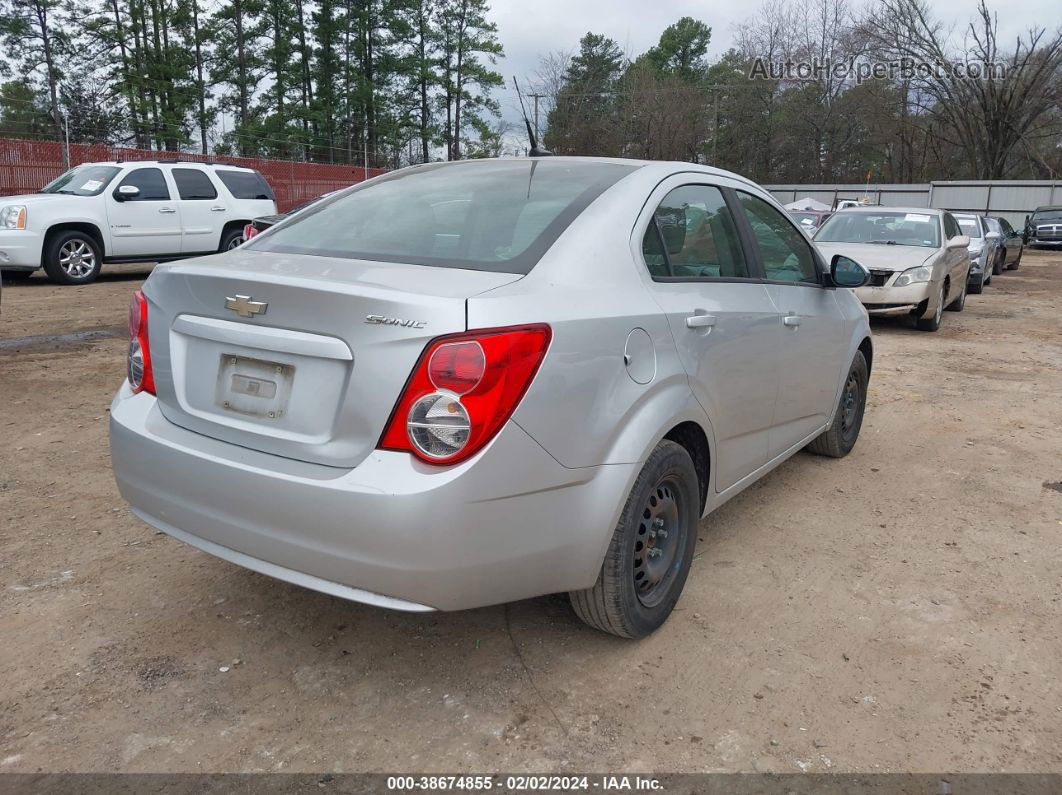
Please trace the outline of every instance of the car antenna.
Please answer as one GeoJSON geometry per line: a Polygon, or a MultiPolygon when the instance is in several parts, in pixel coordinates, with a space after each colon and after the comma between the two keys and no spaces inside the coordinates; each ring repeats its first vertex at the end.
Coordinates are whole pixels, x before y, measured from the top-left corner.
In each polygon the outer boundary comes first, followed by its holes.
{"type": "Polygon", "coordinates": [[[528,118],[526,109],[522,95],[516,78],[514,74],[513,79],[514,84],[520,104],[522,113],[530,144],[529,156],[533,157],[552,156],[553,153],[539,146],[530,122],[528,118]]]}

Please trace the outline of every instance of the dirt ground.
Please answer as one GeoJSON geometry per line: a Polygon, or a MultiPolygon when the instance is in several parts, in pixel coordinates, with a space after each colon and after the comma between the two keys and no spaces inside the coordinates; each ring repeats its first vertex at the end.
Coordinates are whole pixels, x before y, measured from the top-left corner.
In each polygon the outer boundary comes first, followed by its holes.
{"type": "Polygon", "coordinates": [[[107,407],[124,373],[126,307],[146,268],[114,269],[93,286],[59,288],[39,278],[3,289],[0,347],[0,772],[71,771],[781,771],[1062,771],[1062,254],[1027,253],[1018,272],[1007,272],[932,335],[898,321],[874,323],[876,355],[865,425],[855,452],[841,461],[800,454],[703,522],[694,568],[676,612],[662,630],[643,642],[620,641],[581,626],[561,595],[462,613],[409,615],[352,604],[251,573],[176,542],[132,517],[117,493],[108,464],[107,407]],[[85,332],[55,340],[12,341],[17,337],[85,332]]]}

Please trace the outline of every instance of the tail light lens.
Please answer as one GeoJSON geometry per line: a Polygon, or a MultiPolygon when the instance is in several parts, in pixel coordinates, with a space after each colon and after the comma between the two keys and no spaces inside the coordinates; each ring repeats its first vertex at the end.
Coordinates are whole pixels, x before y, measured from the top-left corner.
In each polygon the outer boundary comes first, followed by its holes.
{"type": "Polygon", "coordinates": [[[472,456],[493,438],[511,415],[536,374],[551,340],[551,329],[545,324],[468,332],[439,338],[429,344],[420,358],[393,412],[378,446],[382,449],[408,452],[427,462],[435,464],[453,464],[472,456]]]}
{"type": "Polygon", "coordinates": [[[134,294],[129,306],[128,323],[130,338],[127,365],[128,380],[134,393],[145,391],[151,394],[156,394],[148,341],[148,304],[142,292],[138,289],[134,294]]]}
{"type": "Polygon", "coordinates": [[[255,227],[253,223],[245,224],[243,236],[245,241],[249,240],[258,234],[259,230],[255,227]]]}

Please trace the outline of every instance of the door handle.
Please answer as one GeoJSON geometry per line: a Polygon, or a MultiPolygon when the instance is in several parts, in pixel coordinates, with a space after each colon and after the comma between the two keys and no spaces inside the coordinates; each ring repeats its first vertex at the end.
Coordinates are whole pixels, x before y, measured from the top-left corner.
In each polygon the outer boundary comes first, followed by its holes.
{"type": "Polygon", "coordinates": [[[783,317],[783,322],[785,326],[792,327],[798,327],[801,322],[801,317],[798,315],[788,315],[783,317]]]}
{"type": "Polygon", "coordinates": [[[164,214],[171,214],[176,212],[175,208],[167,207],[161,207],[157,212],[164,214]]]}
{"type": "Polygon", "coordinates": [[[691,329],[702,328],[709,328],[714,326],[717,319],[715,316],[704,314],[697,314],[685,318],[686,327],[691,329]]]}
{"type": "Polygon", "coordinates": [[[227,209],[223,206],[213,206],[209,209],[213,212],[223,212],[227,209]]]}

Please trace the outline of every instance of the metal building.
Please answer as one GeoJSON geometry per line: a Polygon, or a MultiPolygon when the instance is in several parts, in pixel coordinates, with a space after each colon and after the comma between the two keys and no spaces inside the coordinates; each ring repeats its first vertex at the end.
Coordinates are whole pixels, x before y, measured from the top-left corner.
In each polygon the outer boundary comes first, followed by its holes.
{"type": "Polygon", "coordinates": [[[923,184],[796,184],[764,186],[783,204],[807,197],[832,205],[839,199],[861,199],[866,195],[871,203],[886,206],[928,207],[1005,217],[1017,230],[1023,228],[1026,216],[1039,206],[1062,205],[1062,182],[1041,180],[971,180],[967,181],[939,181],[923,184]]]}

